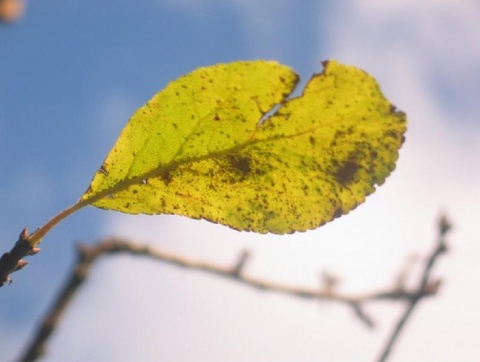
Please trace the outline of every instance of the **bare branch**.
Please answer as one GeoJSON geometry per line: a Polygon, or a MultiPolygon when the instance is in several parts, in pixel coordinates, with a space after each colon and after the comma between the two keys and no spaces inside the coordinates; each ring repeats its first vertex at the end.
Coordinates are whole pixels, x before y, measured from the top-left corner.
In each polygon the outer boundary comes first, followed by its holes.
{"type": "Polygon", "coordinates": [[[55,299],[54,303],[51,307],[37,331],[35,336],[31,342],[29,347],[20,361],[29,362],[34,361],[41,357],[45,352],[45,346],[46,342],[54,330],[57,326],[60,319],[78,289],[86,279],[92,263],[99,254],[92,254],[90,249],[79,246],[77,250],[77,262],[65,284],[55,299]]]}
{"type": "MultiPolygon", "coordinates": [[[[135,243],[128,240],[113,238],[107,238],[92,246],[79,245],[77,249],[77,262],[66,282],[32,340],[21,361],[34,361],[44,354],[46,342],[58,324],[61,317],[80,286],[85,280],[95,260],[101,256],[121,253],[145,257],[179,267],[200,271],[228,279],[260,290],[274,292],[306,299],[335,301],[342,303],[351,308],[359,319],[369,327],[374,327],[373,319],[366,314],[363,308],[364,303],[374,301],[410,301],[420,299],[419,291],[412,292],[396,287],[392,290],[380,291],[356,295],[341,294],[335,290],[335,283],[328,282],[321,288],[308,288],[285,284],[245,275],[244,270],[250,256],[248,251],[242,252],[233,266],[215,264],[191,257],[170,253],[161,249],[135,243]]],[[[429,296],[436,294],[436,289],[422,288],[421,297],[429,296]]]]}
{"type": "Polygon", "coordinates": [[[439,234],[437,242],[434,248],[426,261],[420,281],[416,289],[416,293],[412,294],[412,298],[405,299],[407,302],[407,306],[403,314],[398,321],[394,329],[388,339],[382,351],[378,360],[380,362],[385,362],[390,354],[403,329],[419,301],[432,294],[434,294],[438,291],[441,281],[431,279],[431,272],[433,267],[439,256],[447,252],[446,234],[451,230],[452,225],[446,216],[442,215],[439,219],[438,224],[439,234]]]}

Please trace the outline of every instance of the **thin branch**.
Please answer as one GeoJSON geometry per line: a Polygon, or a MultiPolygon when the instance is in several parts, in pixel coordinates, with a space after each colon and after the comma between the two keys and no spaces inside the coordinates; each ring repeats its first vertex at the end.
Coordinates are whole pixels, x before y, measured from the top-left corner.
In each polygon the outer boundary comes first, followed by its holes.
{"type": "MultiPolygon", "coordinates": [[[[365,302],[386,300],[393,301],[410,301],[419,298],[418,292],[412,292],[397,288],[390,290],[367,293],[360,295],[351,295],[338,293],[331,285],[317,289],[294,286],[245,275],[244,271],[250,256],[249,251],[243,251],[233,266],[215,264],[191,257],[173,254],[158,248],[137,244],[127,240],[115,238],[107,238],[102,240],[97,244],[92,246],[78,245],[77,262],[66,282],[39,328],[21,360],[30,362],[36,360],[45,353],[46,342],[58,324],[69,303],[73,298],[78,289],[86,279],[93,263],[101,256],[121,253],[145,257],[179,267],[200,271],[222,277],[260,290],[274,292],[307,299],[333,301],[342,303],[351,308],[361,321],[371,328],[374,324],[372,318],[366,315],[362,307],[365,302]]],[[[423,297],[435,294],[436,290],[422,290],[421,295],[423,297]]]]}
{"type": "Polygon", "coordinates": [[[29,347],[20,361],[27,362],[32,362],[44,355],[46,342],[58,324],[58,323],[68,306],[70,301],[74,298],[75,294],[78,289],[84,282],[97,255],[90,254],[88,249],[83,248],[80,246],[77,250],[77,262],[65,284],[55,299],[54,303],[45,317],[29,347]]]}
{"type": "Polygon", "coordinates": [[[451,229],[452,225],[446,216],[442,215],[439,219],[438,224],[439,234],[437,242],[429,257],[426,260],[421,278],[413,298],[407,298],[406,300],[408,304],[403,314],[399,319],[396,325],[388,339],[379,357],[378,362],[385,362],[389,356],[403,329],[413,312],[419,301],[425,297],[436,293],[440,285],[440,280],[431,280],[431,274],[433,267],[439,256],[447,252],[448,250],[446,240],[446,236],[451,229]]]}

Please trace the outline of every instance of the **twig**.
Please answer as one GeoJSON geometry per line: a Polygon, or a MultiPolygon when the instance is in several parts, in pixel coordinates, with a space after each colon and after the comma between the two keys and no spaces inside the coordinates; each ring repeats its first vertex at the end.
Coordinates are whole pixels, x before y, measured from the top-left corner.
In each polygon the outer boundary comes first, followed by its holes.
{"type": "Polygon", "coordinates": [[[91,254],[88,249],[79,246],[77,254],[78,259],[76,264],[62,289],[56,298],[54,303],[47,314],[30,344],[24,355],[20,360],[24,362],[32,362],[44,355],[46,342],[56,327],[62,315],[75,295],[75,293],[85,280],[92,264],[98,255],[91,254]]]}
{"type": "Polygon", "coordinates": [[[28,241],[29,237],[28,231],[29,230],[25,229],[21,232],[18,240],[10,251],[11,252],[5,252],[0,259],[0,288],[6,283],[11,283],[10,274],[21,269],[29,263],[21,258],[23,258],[29,255],[33,255],[39,252],[41,250],[36,247],[32,247],[28,241]]]}
{"type": "Polygon", "coordinates": [[[424,268],[416,293],[412,294],[412,298],[407,298],[406,300],[408,304],[405,311],[398,321],[394,329],[388,339],[379,357],[378,362],[385,362],[390,354],[403,329],[419,301],[425,297],[437,292],[440,285],[440,280],[432,280],[430,279],[432,269],[439,256],[447,252],[446,234],[451,230],[452,225],[446,216],[442,215],[439,219],[438,223],[439,233],[438,239],[434,249],[426,261],[424,268]]]}
{"type": "MultiPolygon", "coordinates": [[[[122,253],[146,257],[175,266],[201,271],[232,280],[247,286],[261,290],[274,292],[307,299],[322,300],[328,300],[342,303],[352,308],[355,313],[367,326],[372,327],[374,323],[371,317],[367,316],[362,307],[365,302],[386,300],[395,301],[410,301],[419,298],[418,293],[396,288],[391,290],[368,293],[361,295],[350,295],[338,293],[331,285],[321,289],[305,288],[279,283],[245,275],[244,270],[250,256],[249,251],[243,251],[239,256],[236,263],[232,266],[227,266],[210,263],[195,258],[178,255],[146,245],[137,244],[130,241],[114,238],[107,238],[92,246],[78,246],[78,260],[66,282],[39,328],[21,360],[30,362],[34,361],[44,354],[47,340],[57,326],[62,315],[78,289],[85,280],[92,265],[97,258],[103,255],[122,253]]],[[[422,296],[434,295],[437,290],[422,290],[422,296]]]]}

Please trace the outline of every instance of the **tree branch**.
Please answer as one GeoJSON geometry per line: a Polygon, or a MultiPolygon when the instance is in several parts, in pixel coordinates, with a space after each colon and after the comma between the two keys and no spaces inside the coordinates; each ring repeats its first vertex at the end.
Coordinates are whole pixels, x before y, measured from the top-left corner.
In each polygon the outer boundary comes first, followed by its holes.
{"type": "Polygon", "coordinates": [[[398,285],[391,290],[379,291],[357,295],[351,295],[339,293],[335,290],[335,279],[330,275],[324,278],[324,287],[315,289],[285,284],[245,275],[244,271],[251,254],[247,251],[242,251],[234,265],[221,265],[182,255],[177,255],[161,249],[135,243],[128,240],[116,238],[105,238],[95,245],[90,246],[82,245],[77,246],[77,261],[68,278],[42,323],[36,332],[21,361],[34,361],[45,353],[45,346],[48,339],[57,326],[62,316],[78,289],[86,279],[93,263],[101,256],[121,253],[145,257],[179,267],[200,271],[225,278],[259,290],[275,292],[287,295],[308,299],[333,301],[342,303],[351,308],[359,319],[369,327],[374,327],[374,320],[367,315],[363,309],[364,303],[374,301],[406,301],[410,303],[421,298],[434,295],[438,290],[422,284],[420,289],[412,292],[398,285]]]}
{"type": "Polygon", "coordinates": [[[390,354],[404,327],[411,316],[415,308],[420,300],[429,295],[434,294],[438,291],[440,284],[440,280],[431,280],[431,272],[433,267],[439,256],[447,252],[448,250],[446,240],[446,236],[453,226],[445,215],[442,215],[439,219],[438,224],[439,234],[436,245],[427,259],[418,285],[416,289],[416,293],[412,293],[412,298],[405,299],[407,303],[407,307],[395,326],[384,347],[377,362],[385,362],[390,354]]]}

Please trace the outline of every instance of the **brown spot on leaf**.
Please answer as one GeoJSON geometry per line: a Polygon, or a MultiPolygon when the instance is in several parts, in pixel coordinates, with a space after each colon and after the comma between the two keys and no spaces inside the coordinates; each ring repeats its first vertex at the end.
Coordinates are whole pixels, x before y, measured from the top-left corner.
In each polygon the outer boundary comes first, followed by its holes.
{"type": "Polygon", "coordinates": [[[231,155],[230,157],[229,155],[229,160],[230,166],[242,173],[245,176],[251,173],[250,159],[248,158],[236,155],[231,155]]]}
{"type": "Polygon", "coordinates": [[[334,174],[335,179],[343,186],[347,185],[348,184],[353,181],[355,175],[360,167],[359,167],[358,163],[352,160],[348,160],[341,164],[340,166],[336,171],[334,174]]]}
{"type": "Polygon", "coordinates": [[[265,170],[259,169],[255,169],[254,171],[257,176],[261,176],[265,174],[266,172],[265,170]]]}
{"type": "Polygon", "coordinates": [[[171,182],[172,178],[170,172],[166,171],[168,172],[165,172],[160,175],[160,179],[167,185],[171,182]]]}

